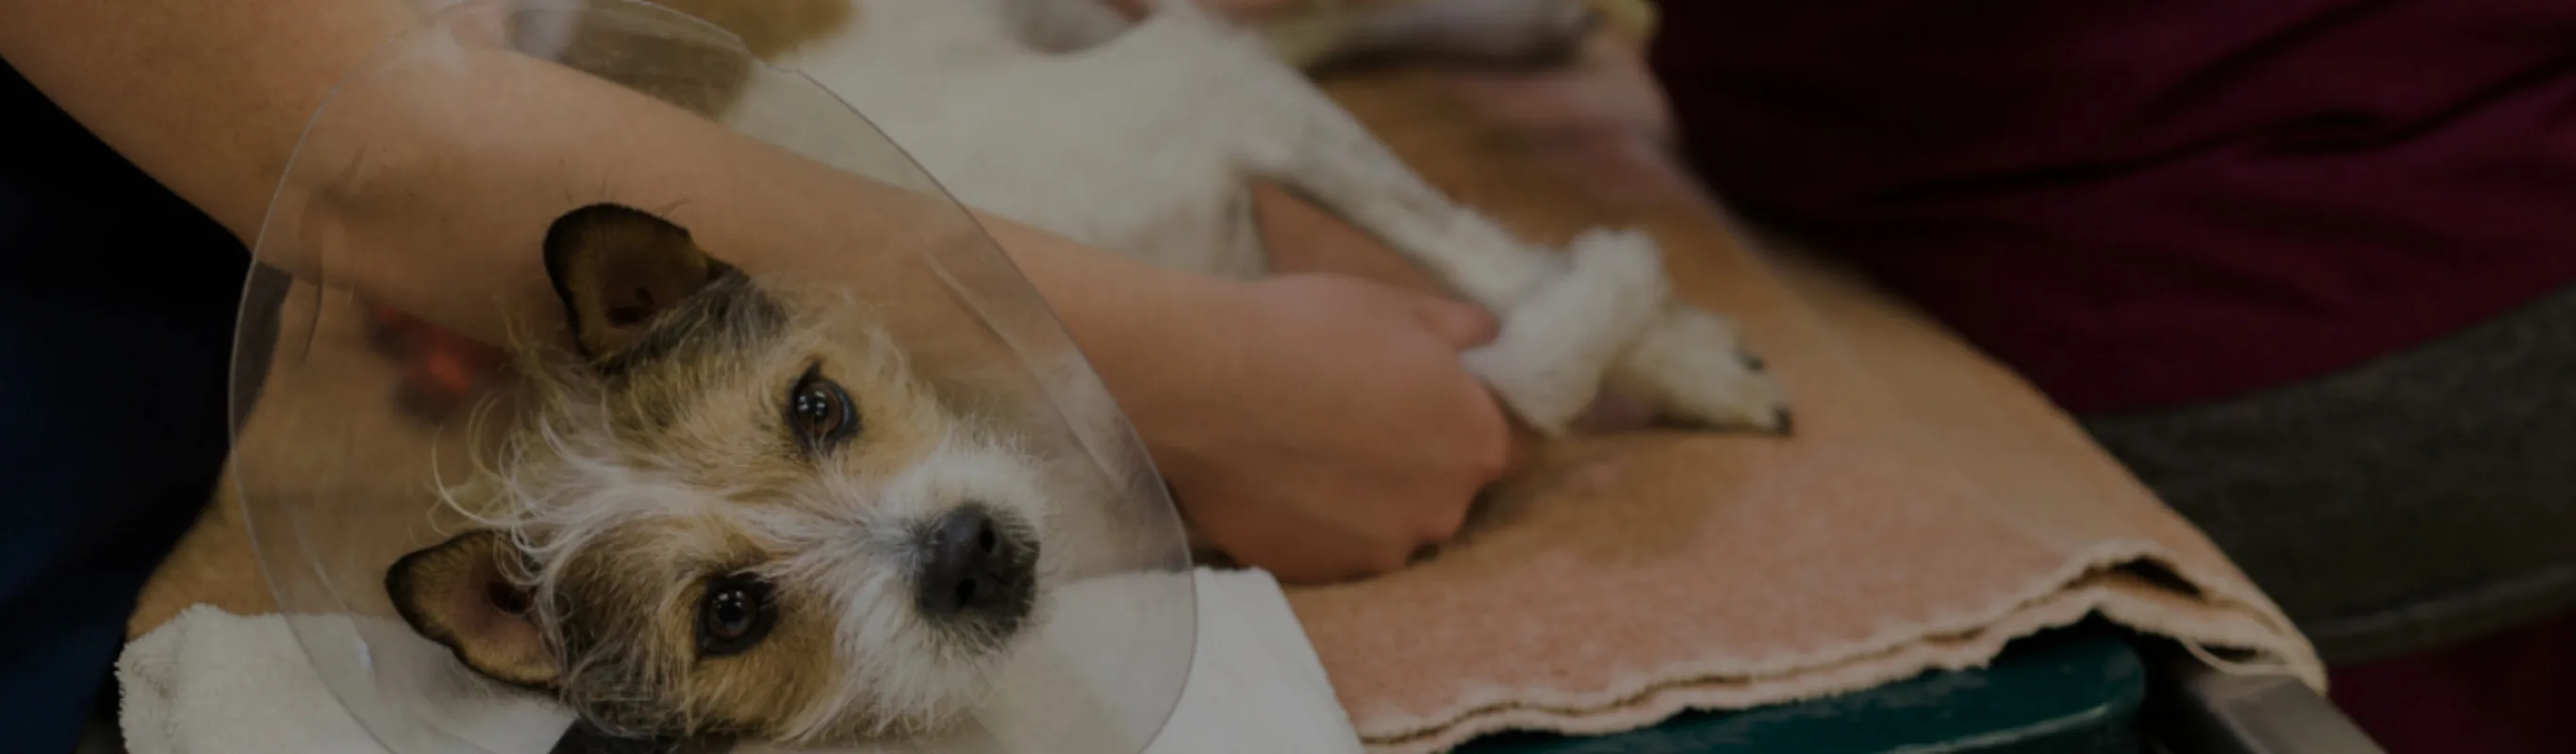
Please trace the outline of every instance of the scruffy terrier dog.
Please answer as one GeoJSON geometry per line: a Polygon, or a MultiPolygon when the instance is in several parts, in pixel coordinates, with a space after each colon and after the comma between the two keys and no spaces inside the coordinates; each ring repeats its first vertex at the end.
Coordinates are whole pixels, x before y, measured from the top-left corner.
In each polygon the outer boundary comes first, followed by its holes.
{"type": "Polygon", "coordinates": [[[1092,483],[1020,444],[1008,428],[944,405],[865,312],[832,293],[763,285],[698,248],[685,230],[647,212],[605,203],[573,211],[555,222],[543,242],[546,266],[579,346],[576,357],[544,360],[544,349],[526,349],[534,403],[486,477],[450,491],[450,501],[479,527],[400,559],[385,582],[402,618],[485,676],[561,698],[600,731],[631,738],[716,734],[802,742],[926,732],[963,711],[1042,613],[1056,570],[1043,534],[1051,506],[1092,483]]]}
{"type": "MultiPolygon", "coordinates": [[[[659,739],[722,734],[793,744],[935,731],[968,710],[1041,619],[1067,557],[1048,516],[1094,480],[938,396],[865,312],[837,295],[762,285],[696,247],[685,230],[643,211],[603,204],[564,215],[544,239],[546,264],[576,337],[578,358],[528,364],[535,401],[491,475],[450,495],[480,527],[400,559],[385,582],[405,621],[485,676],[557,696],[606,736],[659,739]]],[[[1292,54],[1177,1],[1132,25],[1095,0],[672,0],[737,28],[810,31],[747,41],[769,62],[804,71],[872,118],[965,203],[1106,249],[1209,274],[1260,276],[1267,266],[1249,211],[1248,180],[1277,180],[1360,226],[1503,320],[1501,337],[1464,358],[1519,419],[1547,434],[1565,433],[1605,386],[1697,425],[1786,430],[1789,416],[1777,390],[1722,317],[1671,298],[1654,241],[1640,233],[1601,230],[1579,236],[1562,252],[1530,246],[1429,187],[1281,58],[1292,54]]],[[[1443,8],[1348,27],[1375,36],[1339,49],[1404,50],[1406,37],[1508,53],[1582,34],[1580,17],[1534,12],[1569,0],[1421,0],[1443,8]],[[1520,9],[1531,23],[1475,33],[1444,22],[1481,19],[1469,7],[1520,9]]],[[[735,107],[780,84],[715,55],[625,82],[740,126],[760,109],[735,107]]],[[[575,63],[633,56],[585,17],[536,15],[516,29],[521,48],[575,63]]]]}

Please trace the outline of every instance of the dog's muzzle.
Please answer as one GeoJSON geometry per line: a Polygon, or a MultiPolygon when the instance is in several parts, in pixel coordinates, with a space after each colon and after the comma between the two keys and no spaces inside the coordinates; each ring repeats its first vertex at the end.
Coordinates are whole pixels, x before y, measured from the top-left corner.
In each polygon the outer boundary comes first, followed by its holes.
{"type": "Polygon", "coordinates": [[[936,518],[923,533],[924,564],[914,585],[921,614],[934,622],[976,624],[1004,635],[1016,628],[1032,611],[1035,595],[1037,544],[1017,527],[998,519],[985,506],[970,503],[936,518]]]}

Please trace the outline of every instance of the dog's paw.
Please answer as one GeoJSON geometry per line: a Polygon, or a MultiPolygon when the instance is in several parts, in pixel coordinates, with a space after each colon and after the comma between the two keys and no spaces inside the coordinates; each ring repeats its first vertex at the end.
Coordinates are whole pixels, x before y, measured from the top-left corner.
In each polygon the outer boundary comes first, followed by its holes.
{"type": "Polygon", "coordinates": [[[1501,314],[1501,330],[1496,340],[1465,355],[1468,368],[1495,390],[1501,400],[1534,429],[1551,436],[1567,432],[1599,396],[1603,378],[1623,349],[1643,331],[1668,298],[1659,247],[1644,233],[1596,231],[1580,235],[1569,245],[1567,267],[1501,314]]]}
{"type": "Polygon", "coordinates": [[[1729,319],[1685,304],[1664,309],[1630,350],[1620,356],[1607,379],[1611,390],[1649,400],[1669,422],[1715,429],[1749,429],[1785,435],[1793,430],[1793,416],[1784,392],[1760,356],[1743,347],[1729,319]]]}

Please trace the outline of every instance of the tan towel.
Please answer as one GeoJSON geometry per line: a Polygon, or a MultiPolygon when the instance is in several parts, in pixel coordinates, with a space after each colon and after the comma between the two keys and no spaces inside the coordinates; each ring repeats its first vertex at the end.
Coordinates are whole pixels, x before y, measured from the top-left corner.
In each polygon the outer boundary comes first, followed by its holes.
{"type": "MultiPolygon", "coordinates": [[[[1737,708],[1865,688],[1934,669],[1981,665],[2011,639],[2097,613],[2132,627],[2251,656],[2255,664],[2323,688],[2323,671],[2307,641],[2204,537],[2155,499],[2041,397],[1923,316],[1812,256],[1755,250],[1659,151],[1632,141],[1493,124],[1454,86],[1403,73],[1337,82],[1334,93],[1436,182],[1536,239],[1553,241],[1583,225],[1640,223],[1658,233],[1682,294],[1735,315],[1797,400],[1796,439],[1638,434],[1570,440],[1544,449],[1534,467],[1503,484],[1457,544],[1412,570],[1369,582],[1292,591],[1292,601],[1357,728],[1379,753],[1440,751],[1483,733],[1516,728],[1595,734],[1644,726],[1687,708],[1737,708]]],[[[1383,262],[1299,260],[1297,267],[1366,266],[1383,262]]]]}

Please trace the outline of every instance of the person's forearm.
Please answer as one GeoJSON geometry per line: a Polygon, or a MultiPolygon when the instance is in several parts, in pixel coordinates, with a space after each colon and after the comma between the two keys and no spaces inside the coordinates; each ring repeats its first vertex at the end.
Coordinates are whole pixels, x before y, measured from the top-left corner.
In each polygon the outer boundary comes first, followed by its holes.
{"type": "MultiPolygon", "coordinates": [[[[663,103],[547,63],[491,51],[455,65],[483,67],[379,84],[333,101],[331,128],[315,134],[298,162],[299,179],[326,164],[345,171],[275,191],[309,117],[340,77],[357,71],[386,40],[415,21],[402,0],[140,0],[30,4],[0,5],[0,55],[127,157],[246,240],[259,238],[270,197],[304,209],[301,223],[280,223],[263,260],[491,343],[506,337],[502,310],[542,319],[556,308],[544,284],[537,242],[546,223],[579,196],[612,197],[672,211],[710,251],[737,261],[833,272],[827,278],[887,304],[906,295],[940,297],[937,282],[880,273],[906,252],[904,229],[972,230],[951,206],[921,206],[923,198],[806,161],[663,103]]],[[[1198,386],[1229,357],[1222,322],[1238,283],[1150,266],[987,215],[980,219],[1058,316],[1158,457],[1192,443],[1190,429],[1214,411],[1198,386]]],[[[962,242],[956,232],[910,242],[962,242]]]]}
{"type": "MultiPolygon", "coordinates": [[[[0,54],[121,153],[245,239],[258,239],[272,194],[301,222],[270,229],[263,260],[304,276],[316,276],[478,337],[497,339],[502,330],[489,296],[515,297],[523,312],[546,310],[537,241],[550,218],[584,195],[668,208],[719,256],[801,270],[835,267],[839,278],[892,297],[925,289],[886,271],[907,244],[960,241],[966,220],[924,198],[829,169],[599,79],[500,51],[473,52],[439,64],[402,67],[405,78],[342,91],[298,159],[296,181],[273,193],[310,115],[340,78],[370,64],[382,44],[418,20],[408,0],[21,2],[0,8],[0,54]]],[[[1187,320],[1171,316],[1205,279],[1155,268],[985,217],[1011,255],[1088,350],[1117,354],[1121,338],[1160,339],[1142,327],[1187,320]]]]}
{"type": "Polygon", "coordinates": [[[340,76],[351,71],[382,42],[418,17],[405,0],[273,0],[251,4],[206,0],[142,0],[101,4],[79,0],[8,0],[0,6],[0,56],[108,144],[245,239],[254,233],[268,196],[305,120],[340,76]]]}

